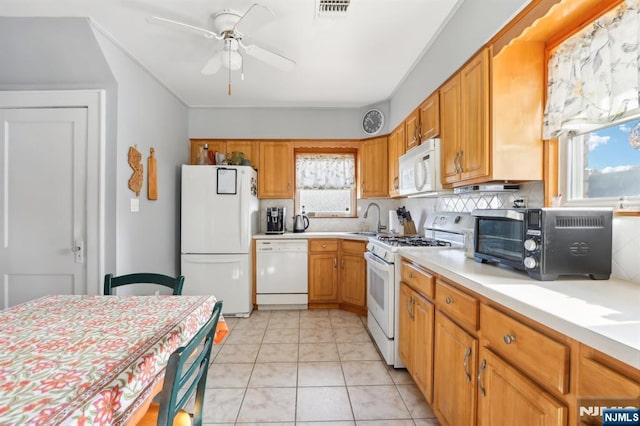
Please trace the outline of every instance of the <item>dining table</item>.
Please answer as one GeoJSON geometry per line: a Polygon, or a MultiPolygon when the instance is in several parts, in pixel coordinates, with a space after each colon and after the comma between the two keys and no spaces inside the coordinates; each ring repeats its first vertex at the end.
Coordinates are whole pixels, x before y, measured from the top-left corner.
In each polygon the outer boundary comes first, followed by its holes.
{"type": "Polygon", "coordinates": [[[0,311],[0,425],[129,425],[160,389],[169,357],[177,348],[186,344],[211,316],[216,300],[215,296],[128,296],[54,295],[40,298],[0,311]]]}

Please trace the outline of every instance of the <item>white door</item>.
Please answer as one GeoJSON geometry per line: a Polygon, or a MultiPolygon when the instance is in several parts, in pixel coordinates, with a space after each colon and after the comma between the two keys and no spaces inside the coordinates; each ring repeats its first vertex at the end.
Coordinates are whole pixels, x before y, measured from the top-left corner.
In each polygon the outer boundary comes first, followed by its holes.
{"type": "Polygon", "coordinates": [[[0,178],[0,216],[2,225],[0,244],[0,307],[4,308],[48,294],[87,294],[87,273],[85,255],[87,224],[87,108],[15,108],[0,110],[0,163],[2,167],[0,178]]]}

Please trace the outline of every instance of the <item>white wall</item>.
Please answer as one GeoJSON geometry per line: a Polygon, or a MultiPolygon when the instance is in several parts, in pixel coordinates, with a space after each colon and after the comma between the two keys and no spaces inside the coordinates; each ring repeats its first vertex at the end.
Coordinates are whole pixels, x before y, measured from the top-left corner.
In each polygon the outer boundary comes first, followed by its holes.
{"type": "Polygon", "coordinates": [[[526,5],[531,0],[466,0],[460,7],[433,43],[396,91],[390,101],[390,125],[392,129],[405,119],[407,115],[446,80],[479,49],[488,41],[526,5]]]}
{"type": "Polygon", "coordinates": [[[117,150],[115,167],[106,172],[108,177],[115,177],[116,185],[116,274],[147,271],[175,275],[179,270],[179,222],[180,206],[179,199],[180,165],[188,161],[187,108],[127,55],[102,34],[96,32],[96,36],[118,85],[117,114],[117,150]],[[139,197],[127,187],[132,171],[127,161],[128,148],[135,144],[142,154],[145,180],[139,197]],[[147,160],[151,146],[155,149],[155,156],[157,160],[158,201],[147,200],[147,160]],[[140,208],[138,213],[129,212],[131,198],[139,198],[140,208]]]}
{"type": "MultiPolygon", "coordinates": [[[[362,118],[368,107],[364,108],[189,108],[189,138],[209,138],[286,139],[360,139],[368,136],[361,129],[362,118]]],[[[373,105],[380,109],[386,116],[390,115],[388,102],[373,105]]],[[[385,125],[380,134],[386,134],[389,130],[385,125]]]]}

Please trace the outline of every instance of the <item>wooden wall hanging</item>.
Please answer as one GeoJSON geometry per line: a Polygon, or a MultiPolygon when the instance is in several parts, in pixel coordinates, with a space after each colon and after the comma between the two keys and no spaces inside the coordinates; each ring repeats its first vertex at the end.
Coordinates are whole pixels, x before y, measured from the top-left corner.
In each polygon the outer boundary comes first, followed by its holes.
{"type": "Polygon", "coordinates": [[[134,171],[128,182],[128,186],[132,191],[136,193],[136,196],[139,196],[143,181],[143,166],[141,163],[142,155],[135,147],[131,146],[128,152],[128,163],[134,171]]]}
{"type": "Polygon", "coordinates": [[[147,191],[149,200],[157,200],[157,163],[154,154],[155,151],[153,147],[150,150],[150,155],[148,158],[148,169],[147,180],[148,186],[147,191]]]}

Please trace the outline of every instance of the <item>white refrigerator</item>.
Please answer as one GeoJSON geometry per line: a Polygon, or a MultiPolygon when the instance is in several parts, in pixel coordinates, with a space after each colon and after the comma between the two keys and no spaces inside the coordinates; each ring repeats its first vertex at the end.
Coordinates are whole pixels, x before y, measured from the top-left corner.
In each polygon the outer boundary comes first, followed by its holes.
{"type": "Polygon", "coordinates": [[[181,274],[185,276],[183,295],[213,295],[224,302],[222,314],[230,316],[248,316],[252,310],[251,295],[252,281],[251,246],[252,235],[257,231],[258,219],[257,172],[250,166],[220,166],[182,165],[181,197],[181,274]]]}

